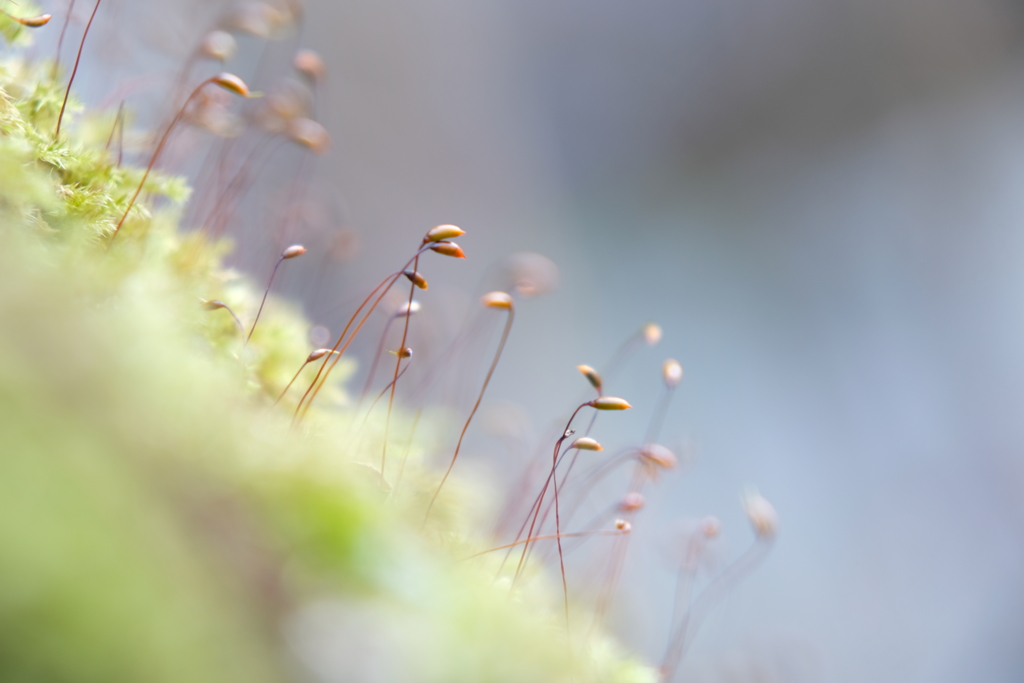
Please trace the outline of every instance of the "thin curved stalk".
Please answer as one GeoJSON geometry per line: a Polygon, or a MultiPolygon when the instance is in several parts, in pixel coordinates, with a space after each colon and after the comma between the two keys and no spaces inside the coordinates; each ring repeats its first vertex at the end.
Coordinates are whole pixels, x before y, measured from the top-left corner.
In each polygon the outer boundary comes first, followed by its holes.
{"type": "Polygon", "coordinates": [[[298,378],[310,361],[307,360],[303,363],[275,401],[273,405],[276,406],[284,397],[288,392],[291,387],[298,378]]]}
{"type": "MultiPolygon", "coordinates": [[[[596,422],[598,413],[596,411],[583,435],[588,437],[596,422]]],[[[563,479],[563,487],[567,477],[573,468],[579,454],[578,450],[574,455],[571,461],[566,475],[563,479]]],[[[503,517],[509,516],[513,513],[511,499],[509,503],[506,503],[505,510],[503,517]]],[[[505,526],[505,521],[501,521],[495,531],[495,535],[501,535],[505,526]]],[[[529,469],[525,474],[519,489],[526,483],[525,479],[530,472],[529,469]]],[[[533,510],[533,506],[527,513],[527,521],[533,510]]],[[[602,392],[598,388],[597,393],[598,398],[602,397],[602,392]]],[[[517,533],[522,534],[526,522],[517,533]]],[[[550,508],[550,504],[547,512],[545,512],[545,520],[550,508]]],[[[535,500],[534,505],[539,504],[535,500]]]]}
{"type": "Polygon", "coordinates": [[[118,223],[110,239],[111,244],[118,234],[142,190],[147,179],[151,172],[171,133],[184,115],[189,104],[205,86],[213,82],[212,78],[204,81],[193,91],[164,133],[159,142],[156,149],[149,162],[143,176],[124,213],[118,223]]]}
{"type": "MultiPolygon", "coordinates": [[[[558,502],[558,489],[556,475],[557,466],[560,461],[559,454],[562,444],[572,433],[570,429],[573,421],[578,413],[585,407],[590,406],[592,402],[585,402],[576,408],[569,419],[561,436],[556,442],[553,451],[551,472],[541,492],[531,525],[527,535],[528,539],[533,536],[534,529],[540,512],[545,493],[553,480],[555,480],[555,488],[554,492],[556,515],[556,534],[560,534],[560,514],[558,502]]],[[[557,539],[559,553],[560,569],[563,586],[564,602],[566,622],[568,629],[568,595],[561,539],[557,539]]],[[[521,573],[530,544],[526,542],[513,581],[513,586],[521,573]]]]}
{"type": "MultiPolygon", "coordinates": [[[[623,570],[628,543],[629,539],[620,539],[613,550],[606,588],[599,599],[595,614],[595,625],[600,624],[603,620],[609,608],[623,570]]],[[[645,477],[646,467],[642,461],[638,461],[629,486],[628,491],[642,493],[645,477]]],[[[637,511],[628,512],[625,519],[631,523],[634,521],[637,511]]]]}
{"type": "Polygon", "coordinates": [[[66,33],[68,27],[72,16],[76,0],[70,0],[69,6],[62,26],[57,45],[52,73],[52,78],[55,80],[57,76],[57,69],[59,68],[60,58],[62,47],[66,33]]]}
{"type": "Polygon", "coordinates": [[[359,404],[357,404],[357,412],[361,407],[362,403],[369,391],[382,355],[388,333],[392,324],[397,317],[391,314],[386,323],[379,342],[372,362],[368,371],[368,375],[360,396],[359,404]]]}
{"type": "Polygon", "coordinates": [[[437,375],[443,368],[448,367],[453,357],[476,338],[482,326],[484,319],[482,315],[473,318],[463,326],[449,345],[444,354],[427,369],[423,377],[412,391],[412,402],[417,403],[422,402],[435,379],[437,375]]]}
{"type": "Polygon", "coordinates": [[[509,335],[514,319],[514,305],[508,308],[508,314],[504,330],[493,360],[486,376],[480,392],[472,409],[463,427],[450,463],[438,487],[433,494],[424,517],[423,527],[425,526],[433,506],[453,468],[459,454],[464,437],[478,409],[501,356],[509,335]]]}
{"type": "Polygon", "coordinates": [[[250,341],[259,320],[277,271],[281,264],[286,259],[282,256],[277,261],[273,269],[259,307],[257,315],[246,338],[246,345],[250,341]]]}
{"type": "MultiPolygon", "coordinates": [[[[552,475],[550,471],[545,481],[545,485],[537,495],[528,510],[522,524],[515,537],[517,541],[522,538],[527,526],[531,521],[531,517],[542,503],[542,499],[550,482],[552,475]]],[[[499,574],[503,569],[505,564],[511,555],[511,551],[509,551],[499,568],[499,574]]],[[[514,576],[514,580],[518,579],[519,573],[523,563],[522,558],[514,576]]],[[[561,459],[564,458],[565,452],[564,452],[557,465],[561,465],[561,459]]],[[[534,522],[536,522],[536,517],[534,517],[534,522]]],[[[533,527],[531,527],[531,535],[533,527]]]]}
{"type": "Polygon", "coordinates": [[[623,342],[613,353],[609,359],[601,369],[601,375],[606,384],[614,377],[629,358],[643,342],[643,331],[639,330],[628,337],[623,342]]]}
{"type": "Polygon", "coordinates": [[[329,357],[325,359],[313,381],[308,388],[296,408],[294,420],[304,416],[343,354],[379,303],[398,279],[402,277],[403,273],[422,253],[430,248],[431,244],[423,244],[417,250],[413,258],[410,258],[403,267],[379,283],[363,301],[349,320],[331,351],[334,358],[333,362],[327,368],[329,357]],[[347,340],[342,344],[348,331],[359,315],[379,290],[379,294],[347,340]]]}
{"type": "Polygon", "coordinates": [[[203,301],[205,309],[211,311],[222,309],[227,311],[231,316],[235,323],[241,337],[245,334],[241,321],[231,308],[222,301],[216,300],[203,301]]]}
{"type": "Polygon", "coordinates": [[[402,458],[398,474],[395,483],[392,488],[392,495],[395,495],[401,482],[408,457],[410,453],[411,449],[422,412],[422,406],[415,413],[405,451],[402,458]]]}
{"type": "MultiPolygon", "coordinates": [[[[386,461],[388,440],[396,386],[398,379],[402,358],[400,354],[397,359],[393,379],[390,385],[390,392],[383,439],[381,466],[381,473],[384,477],[386,461]]],[[[415,283],[410,283],[410,288],[403,328],[402,340],[399,346],[400,351],[406,348],[409,327],[412,314],[412,305],[416,287],[415,283]]],[[[418,271],[419,253],[413,260],[412,271],[418,271]]]]}
{"type": "MultiPolygon", "coordinates": [[[[387,277],[373,289],[356,310],[350,318],[334,346],[331,350],[333,356],[338,351],[350,328],[362,310],[379,291],[384,288],[363,319],[364,321],[398,278],[401,273],[395,273],[387,277]]],[[[336,362],[327,367],[330,360],[328,356],[323,363],[296,407],[293,421],[300,417],[300,412],[304,415],[310,405],[326,381],[328,376],[335,366],[336,362]]],[[[346,349],[351,340],[350,338],[342,348],[346,349]]]]}
{"type": "MultiPolygon", "coordinates": [[[[560,483],[555,480],[555,490],[557,494],[561,494],[563,489],[574,466],[578,459],[579,453],[579,448],[574,453],[560,483]]],[[[552,500],[547,506],[540,518],[539,529],[543,528],[555,504],[555,500],[552,500]]],[[[573,503],[567,516],[567,522],[574,515],[582,501],[579,496],[573,503]]],[[[567,453],[567,451],[561,455],[564,457],[567,453]]],[[[558,516],[556,511],[556,521],[558,516]]]]}
{"type": "Polygon", "coordinates": [[[115,133],[118,135],[118,144],[117,167],[120,168],[123,160],[123,144],[124,122],[124,111],[125,101],[122,99],[113,125],[105,147],[105,151],[109,151],[114,139],[115,133]]]}
{"type": "Polygon", "coordinates": [[[73,83],[78,70],[85,42],[101,1],[97,0],[84,31],[73,68],[65,94],[58,119],[55,135],[55,139],[59,138],[63,116],[65,112],[71,89],[73,83]]]}
{"type": "MultiPolygon", "coordinates": [[[[507,498],[501,514],[498,519],[492,534],[495,538],[504,536],[507,528],[519,507],[518,503],[524,498],[531,481],[543,463],[541,462],[546,453],[537,451],[519,477],[516,484],[512,489],[512,493],[507,498]]],[[[533,509],[532,506],[526,514],[527,521],[533,509]]],[[[523,529],[519,531],[520,535],[523,529]]]]}
{"type": "Polygon", "coordinates": [[[221,235],[231,221],[241,202],[276,151],[284,144],[285,140],[279,140],[277,146],[269,147],[274,138],[267,138],[254,146],[220,194],[203,228],[215,237],[221,235]],[[265,151],[267,156],[258,158],[265,151]]]}
{"type": "Polygon", "coordinates": [[[672,386],[665,385],[653,412],[645,436],[644,443],[652,443],[657,441],[664,423],[669,405],[675,392],[672,386]]]}
{"type": "Polygon", "coordinates": [[[712,581],[701,593],[683,618],[684,620],[677,632],[671,648],[672,660],[664,663],[662,669],[662,681],[669,683],[674,677],[679,663],[710,610],[734,587],[756,569],[766,556],[772,545],[773,539],[759,536],[751,547],[712,581]]]}
{"type": "Polygon", "coordinates": [[[560,534],[553,534],[538,536],[514,542],[485,550],[471,555],[464,559],[472,559],[479,556],[500,550],[511,548],[526,543],[532,543],[537,541],[596,536],[620,536],[630,533],[626,530],[596,530],[592,531],[585,531],[560,534]]]}
{"type": "Polygon", "coordinates": [[[354,437],[358,437],[365,425],[374,408],[380,400],[385,395],[398,379],[402,377],[409,368],[408,362],[401,371],[396,379],[391,381],[388,385],[384,387],[371,404],[363,418],[359,428],[354,437]]]}
{"type": "Polygon", "coordinates": [[[661,669],[662,674],[666,672],[670,662],[674,662],[673,667],[678,664],[677,651],[682,642],[688,625],[692,598],[692,593],[700,560],[699,551],[703,550],[704,545],[701,541],[701,535],[697,532],[690,537],[686,554],[678,572],[672,607],[671,617],[669,621],[669,637],[661,669]],[[677,616],[681,605],[685,605],[681,620],[677,623],[677,616]]]}

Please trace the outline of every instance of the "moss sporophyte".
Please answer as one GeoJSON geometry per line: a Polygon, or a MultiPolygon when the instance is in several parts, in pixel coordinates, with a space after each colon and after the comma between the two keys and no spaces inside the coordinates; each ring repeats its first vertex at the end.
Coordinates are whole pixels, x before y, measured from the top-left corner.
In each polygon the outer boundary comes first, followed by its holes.
{"type": "Polygon", "coordinates": [[[540,255],[519,255],[498,287],[479,298],[458,333],[435,304],[446,288],[427,286],[437,270],[458,270],[476,233],[450,224],[410,226],[406,254],[392,255],[388,244],[367,244],[398,267],[373,286],[331,290],[345,321],[334,338],[279,293],[295,280],[313,284],[332,266],[330,241],[311,224],[316,157],[331,152],[331,136],[316,114],[328,71],[316,52],[294,48],[305,13],[296,1],[238,3],[212,25],[197,31],[195,48],[169,85],[153,131],[133,131],[131,99],[110,111],[85,106],[76,98],[75,77],[102,62],[84,49],[90,32],[120,30],[116,3],[92,4],[68,75],[64,71],[63,41],[76,5],[72,0],[59,23],[28,1],[0,10],[0,33],[10,45],[0,60],[0,430],[0,633],[0,680],[267,682],[295,680],[296,665],[317,673],[337,664],[318,643],[343,654],[345,671],[386,672],[389,681],[672,681],[709,610],[763,560],[779,532],[775,507],[752,490],[741,501],[755,534],[752,547],[723,569],[706,574],[701,560],[720,533],[718,519],[702,516],[680,545],[676,596],[660,669],[625,653],[604,628],[634,533],[664,474],[679,472],[680,453],[660,444],[672,398],[682,385],[682,365],[669,359],[651,376],[651,396],[630,396],[650,419],[642,439],[620,448],[597,427],[633,405],[607,393],[621,372],[663,338],[654,322],[631,334],[603,367],[566,367],[587,399],[563,401],[575,411],[556,416],[560,432],[532,431],[514,420],[516,409],[487,393],[513,355],[525,362],[512,326],[516,316],[531,315],[527,301],[557,285],[557,267],[540,255]],[[266,198],[254,192],[270,157],[283,147],[297,161],[264,236],[241,230],[239,213],[266,198]],[[249,43],[274,40],[290,46],[289,75],[274,81],[271,56],[252,65],[238,61],[249,43]],[[224,263],[237,243],[264,256],[253,279],[224,263]],[[29,49],[33,35],[58,29],[51,59],[29,49]],[[499,422],[516,457],[501,459],[496,439],[484,440],[499,422]],[[488,481],[464,457],[493,465],[500,481],[488,481]],[[512,464],[534,453],[517,482],[512,464]],[[184,131],[211,144],[187,145],[184,131]],[[167,169],[198,168],[190,179],[167,169]],[[256,102],[250,84],[269,93],[256,102]],[[376,373],[394,355],[393,370],[376,373]]]}

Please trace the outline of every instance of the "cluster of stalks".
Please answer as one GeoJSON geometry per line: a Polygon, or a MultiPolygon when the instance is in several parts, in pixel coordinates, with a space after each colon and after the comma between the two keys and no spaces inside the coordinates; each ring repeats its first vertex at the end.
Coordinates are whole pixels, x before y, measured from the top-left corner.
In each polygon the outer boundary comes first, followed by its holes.
{"type": "MultiPolygon", "coordinates": [[[[498,570],[500,577],[513,553],[519,556],[511,575],[511,586],[515,588],[539,542],[553,542],[562,589],[566,630],[569,626],[570,589],[566,571],[564,542],[579,545],[594,537],[611,537],[604,564],[598,563],[596,604],[593,611],[593,629],[603,621],[611,605],[626,560],[631,533],[659,475],[677,468],[678,457],[659,441],[672,399],[683,378],[683,367],[672,358],[662,364],[662,384],[641,443],[607,454],[603,445],[591,436],[599,410],[628,410],[629,402],[605,394],[607,376],[614,376],[637,350],[661,340],[661,329],[650,323],[626,340],[601,372],[586,364],[577,367],[597,396],[582,403],[573,412],[555,440],[547,472],[512,538],[472,557],[504,549],[505,557],[498,570]],[[598,507],[602,510],[579,530],[562,531],[605,481],[632,464],[622,495],[598,507]],[[581,411],[596,409],[582,436],[577,436],[573,426],[581,411]],[[578,463],[586,461],[586,469],[571,478],[578,463]]],[[[777,520],[773,507],[761,496],[753,492],[744,498],[744,507],[755,529],[755,543],[730,565],[706,582],[701,592],[695,594],[702,554],[707,544],[719,534],[720,524],[713,518],[706,518],[685,542],[664,659],[660,668],[662,681],[674,680],[681,660],[709,611],[764,559],[774,540],[777,520]]],[[[530,486],[520,482],[504,510],[495,535],[500,540],[517,514],[518,503],[526,497],[530,486]]],[[[552,553],[540,552],[541,560],[552,553]]],[[[527,471],[537,475],[535,467],[527,471]]]]}
{"type": "MultiPolygon", "coordinates": [[[[683,377],[682,365],[670,359],[663,364],[661,386],[642,440],[626,448],[608,452],[592,435],[599,413],[633,408],[627,401],[604,392],[639,349],[659,343],[662,329],[653,323],[642,327],[619,347],[601,371],[583,364],[577,367],[595,394],[576,405],[561,430],[544,445],[540,459],[511,491],[495,531],[495,546],[470,558],[505,550],[499,575],[515,556],[511,587],[519,587],[532,557],[557,559],[567,632],[570,624],[570,585],[565,553],[594,537],[612,538],[599,566],[593,624],[600,625],[609,611],[625,565],[631,533],[659,475],[677,467],[676,454],[659,442],[672,400],[683,377]],[[602,512],[579,530],[566,531],[576,514],[624,467],[630,469],[619,494],[598,504],[602,512]],[[578,417],[593,410],[581,435],[574,427],[578,417]]],[[[195,184],[202,188],[191,209],[196,228],[216,238],[227,230],[240,203],[282,141],[290,141],[317,155],[328,151],[331,137],[314,118],[325,75],[324,63],[310,50],[298,50],[292,64],[302,81],[288,81],[271,89],[263,107],[241,118],[255,131],[252,135],[222,137],[208,153],[195,184]]],[[[408,258],[369,292],[347,320],[332,346],[319,348],[296,360],[297,371],[276,395],[275,407],[282,403],[310,365],[320,364],[290,411],[293,428],[301,425],[339,363],[388,295],[405,278],[409,296],[388,315],[367,372],[356,413],[373,389],[385,347],[395,356],[393,370],[363,416],[362,423],[387,395],[379,474],[386,483],[388,450],[397,389],[413,358],[409,337],[412,318],[422,307],[415,294],[429,289],[419,263],[430,252],[463,260],[465,254],[453,240],[466,233],[455,225],[440,225],[427,231],[408,258]],[[388,343],[395,322],[401,325],[401,337],[393,350],[388,343]]],[[[251,99],[258,97],[243,79],[225,70],[206,77],[190,88],[193,73],[204,60],[224,65],[236,54],[236,33],[267,37],[286,14],[297,23],[302,13],[294,3],[277,18],[240,13],[204,35],[171,88],[170,112],[133,193],[126,200],[108,239],[114,245],[176,129],[187,122],[221,134],[227,104],[210,90],[251,99]]],[[[719,535],[720,526],[714,518],[705,518],[685,542],[661,676],[670,682],[708,611],[763,560],[774,539],[778,522],[773,507],[755,492],[744,497],[744,506],[756,532],[752,547],[695,592],[706,546],[719,535]]],[[[451,475],[508,342],[516,314],[516,297],[536,294],[541,287],[517,276],[507,291],[494,291],[481,298],[482,308],[504,315],[502,332],[491,361],[449,454],[443,454],[444,469],[424,508],[421,528],[425,529],[451,475]]],[[[202,301],[206,310],[230,313],[243,346],[252,342],[280,266],[308,252],[302,244],[292,244],[280,252],[267,280],[265,291],[247,329],[233,309],[218,298],[202,301]]],[[[425,402],[426,388],[470,342],[475,327],[458,336],[439,359],[423,364],[427,371],[411,402],[416,411],[392,493],[397,489],[425,402]]],[[[294,208],[302,205],[312,162],[305,154],[291,186],[280,234],[289,237],[296,229],[294,208]]],[[[53,135],[60,140],[64,115],[89,31],[102,3],[95,0],[79,45],[53,135]]],[[[22,18],[3,12],[24,26],[37,28],[47,25],[50,15],[22,18]]],[[[124,112],[123,102],[107,146],[123,138],[124,112]]],[[[74,4],[71,0],[58,42],[54,77],[74,4]]]]}

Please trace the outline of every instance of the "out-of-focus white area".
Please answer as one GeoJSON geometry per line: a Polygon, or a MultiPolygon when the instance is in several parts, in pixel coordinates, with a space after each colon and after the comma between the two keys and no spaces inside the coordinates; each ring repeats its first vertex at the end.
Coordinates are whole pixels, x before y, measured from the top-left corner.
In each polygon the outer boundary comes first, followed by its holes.
{"type": "MultiPolygon", "coordinates": [[[[561,288],[545,298],[523,302],[488,398],[521,405],[540,433],[571,409],[585,387],[575,365],[600,365],[641,323],[656,319],[666,331],[660,346],[637,357],[608,389],[634,403],[632,414],[603,416],[594,435],[607,444],[639,440],[658,390],[661,360],[677,357],[687,371],[665,430],[665,442],[687,441],[698,458],[686,475],[665,476],[638,520],[612,624],[628,644],[656,663],[664,651],[674,574],[663,548],[678,517],[714,514],[723,520],[723,544],[737,554],[752,538],[738,502],[743,485],[754,483],[780,512],[780,538],[766,564],[713,614],[685,662],[684,673],[693,681],[1021,681],[1024,668],[1024,319],[1024,10],[1010,0],[779,0],[526,2],[310,0],[300,45],[320,50],[331,74],[320,111],[334,138],[334,152],[315,166],[331,220],[362,237],[358,258],[309,277],[292,267],[279,280],[283,290],[305,299],[312,317],[336,330],[357,298],[406,256],[427,227],[448,221],[466,228],[464,264],[433,257],[421,267],[432,285],[422,304],[460,287],[475,296],[508,252],[544,252],[561,267],[561,288]]],[[[242,231],[237,259],[256,272],[268,271],[276,256],[255,224],[242,231]]],[[[471,457],[501,480],[510,465],[504,448],[476,433],[467,444],[471,457]]],[[[110,0],[141,26],[168,9],[110,0]]],[[[100,101],[112,87],[94,75],[83,80],[83,97],[100,101]]],[[[170,69],[190,48],[173,42],[159,69],[170,69]]],[[[205,25],[184,20],[173,35],[201,34],[205,25]]],[[[99,39],[94,49],[116,59],[117,43],[99,39]]],[[[129,30],[96,24],[98,37],[129,30]]]]}

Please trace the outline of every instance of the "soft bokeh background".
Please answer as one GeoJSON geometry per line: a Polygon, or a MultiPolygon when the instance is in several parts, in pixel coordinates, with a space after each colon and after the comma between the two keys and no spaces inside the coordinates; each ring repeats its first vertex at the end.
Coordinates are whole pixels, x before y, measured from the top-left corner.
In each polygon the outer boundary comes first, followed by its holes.
{"type": "MultiPolygon", "coordinates": [[[[511,251],[544,252],[561,268],[561,288],[544,298],[524,302],[488,399],[520,405],[541,434],[574,404],[582,390],[576,363],[599,365],[642,323],[655,319],[666,331],[661,345],[638,356],[608,390],[632,400],[637,411],[598,423],[602,442],[638,440],[659,385],[658,368],[666,355],[680,359],[687,373],[664,434],[696,458],[687,473],[665,477],[639,523],[613,621],[623,640],[655,662],[662,656],[674,573],[664,553],[675,519],[712,513],[723,519],[727,547],[738,553],[750,540],[737,500],[742,486],[755,483],[779,510],[783,525],[774,554],[712,617],[685,664],[690,681],[1018,681],[1024,679],[1024,418],[1024,8],[1010,0],[775,0],[655,1],[308,0],[302,37],[270,46],[268,63],[285,63],[296,44],[322,53],[331,75],[319,112],[334,137],[334,151],[315,166],[316,221],[300,237],[323,252],[334,229],[359,237],[354,259],[321,262],[314,278],[297,268],[281,273],[281,289],[305,301],[311,317],[336,330],[356,296],[406,255],[425,228],[446,221],[464,226],[469,262],[426,265],[432,295],[449,314],[497,279],[493,272],[511,251]]],[[[109,71],[82,70],[80,95],[89,102],[127,102],[150,118],[181,61],[226,3],[108,0],[84,57],[111,64],[109,71]]],[[[258,274],[268,271],[276,254],[265,218],[236,225],[237,264],[258,274]]],[[[523,465],[480,431],[469,442],[471,468],[500,480],[523,465]]],[[[250,78],[262,49],[252,40],[232,68],[250,78]]],[[[269,217],[284,190],[269,186],[259,196],[269,217]]],[[[79,32],[92,2],[76,8],[79,32]]],[[[300,163],[285,152],[281,169],[300,163]]]]}

